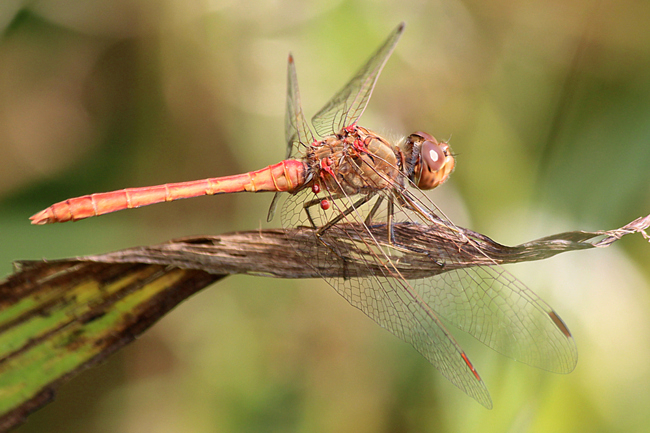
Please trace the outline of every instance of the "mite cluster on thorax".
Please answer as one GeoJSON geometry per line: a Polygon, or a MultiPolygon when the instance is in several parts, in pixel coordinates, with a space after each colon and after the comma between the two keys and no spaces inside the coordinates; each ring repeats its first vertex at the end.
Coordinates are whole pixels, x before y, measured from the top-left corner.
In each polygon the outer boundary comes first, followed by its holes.
{"type": "Polygon", "coordinates": [[[311,181],[319,190],[328,192],[335,195],[344,194],[349,195],[362,194],[393,187],[396,182],[400,182],[400,171],[401,163],[398,149],[393,146],[385,139],[365,128],[354,125],[343,129],[337,134],[328,136],[321,140],[313,143],[307,150],[306,159],[308,171],[312,177],[311,181]]]}

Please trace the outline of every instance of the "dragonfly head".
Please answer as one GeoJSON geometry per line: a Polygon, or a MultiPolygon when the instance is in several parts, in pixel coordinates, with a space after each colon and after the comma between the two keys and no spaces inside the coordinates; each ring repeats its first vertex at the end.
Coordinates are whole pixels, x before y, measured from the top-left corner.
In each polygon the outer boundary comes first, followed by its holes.
{"type": "Polygon", "coordinates": [[[407,147],[411,149],[412,170],[411,179],[420,189],[424,190],[433,189],[446,181],[452,172],[455,166],[455,160],[448,143],[444,142],[439,142],[430,134],[423,132],[415,132],[407,138],[407,147]]]}

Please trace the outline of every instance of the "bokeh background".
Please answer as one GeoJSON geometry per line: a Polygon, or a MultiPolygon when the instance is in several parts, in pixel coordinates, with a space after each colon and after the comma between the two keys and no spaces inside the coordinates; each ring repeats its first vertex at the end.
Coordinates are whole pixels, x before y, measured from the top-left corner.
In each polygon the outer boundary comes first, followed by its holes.
{"type": "MultiPolygon", "coordinates": [[[[614,229],[650,211],[650,3],[628,0],[369,1],[284,1],[6,0],[0,3],[0,264],[3,276],[11,272],[11,260],[66,257],[114,250],[194,234],[212,234],[280,225],[264,221],[271,195],[255,194],[200,198],[119,213],[77,223],[40,227],[30,226],[26,217],[58,200],[93,192],[232,174],[264,167],[284,157],[283,128],[287,53],[294,53],[306,115],[311,116],[343,85],[400,21],[407,21],[406,31],[384,72],[361,124],[393,137],[422,129],[450,142],[458,157],[454,178],[431,196],[455,221],[510,245],[566,230],[614,229]]],[[[545,261],[508,268],[556,308],[573,332],[579,348],[579,366],[569,375],[553,375],[504,358],[465,336],[458,336],[492,392],[494,410],[488,411],[453,387],[411,347],[390,335],[349,305],[321,280],[293,281],[233,276],[186,301],[131,345],[60,388],[56,401],[34,414],[17,432],[181,432],[372,432],[425,431],[448,432],[647,431],[650,419],[650,300],[648,294],[650,245],[638,234],[607,249],[561,255],[545,261]]]]}

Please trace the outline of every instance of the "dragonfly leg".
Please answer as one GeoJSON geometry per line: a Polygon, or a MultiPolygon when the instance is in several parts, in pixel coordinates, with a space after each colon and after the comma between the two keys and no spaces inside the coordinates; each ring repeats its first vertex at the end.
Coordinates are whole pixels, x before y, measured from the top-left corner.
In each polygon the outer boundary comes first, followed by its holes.
{"type": "MultiPolygon", "coordinates": [[[[310,212],[308,209],[316,205],[320,205],[324,199],[317,198],[306,202],[303,204],[303,208],[311,225],[311,228],[315,230],[320,229],[316,225],[310,212]]],[[[328,198],[331,200],[336,200],[345,196],[342,194],[338,194],[336,195],[332,195],[328,198]]]]}
{"type": "MultiPolygon", "coordinates": [[[[364,196],[356,202],[351,205],[341,212],[335,217],[327,223],[319,228],[316,235],[320,235],[327,230],[333,226],[338,223],[353,212],[359,207],[368,202],[374,195],[374,193],[371,193],[364,196]]],[[[340,198],[339,196],[334,198],[340,198]]]]}
{"type": "Polygon", "coordinates": [[[383,196],[379,196],[377,200],[368,214],[365,220],[364,219],[364,223],[367,227],[372,225],[372,219],[378,210],[380,206],[384,199],[384,197],[383,196]]]}
{"type": "Polygon", "coordinates": [[[312,229],[316,230],[317,228],[309,209],[310,208],[315,205],[321,202],[321,199],[314,199],[303,204],[303,207],[309,221],[312,229]]]}
{"type": "MultiPolygon", "coordinates": [[[[393,221],[394,203],[394,199],[395,198],[391,197],[388,202],[387,207],[387,220],[386,224],[387,228],[387,242],[390,246],[393,244],[394,234],[393,221]]],[[[384,199],[383,195],[379,197],[368,214],[364,222],[366,226],[370,227],[372,223],[372,219],[377,212],[380,206],[384,199]]]]}
{"type": "MultiPolygon", "coordinates": [[[[343,276],[344,280],[348,280],[350,277],[348,269],[348,260],[323,238],[323,234],[329,229],[356,210],[360,206],[368,202],[372,198],[373,194],[369,194],[358,200],[321,227],[317,227],[308,209],[321,203],[323,199],[314,199],[302,204],[307,215],[309,221],[313,229],[316,230],[316,236],[321,243],[325,246],[336,256],[342,260],[343,264],[343,276]]],[[[331,201],[345,197],[344,193],[330,196],[331,201]]]]}
{"type": "Polygon", "coordinates": [[[387,206],[387,240],[389,245],[393,245],[395,237],[394,234],[393,218],[394,214],[394,198],[392,195],[389,199],[387,206]]]}

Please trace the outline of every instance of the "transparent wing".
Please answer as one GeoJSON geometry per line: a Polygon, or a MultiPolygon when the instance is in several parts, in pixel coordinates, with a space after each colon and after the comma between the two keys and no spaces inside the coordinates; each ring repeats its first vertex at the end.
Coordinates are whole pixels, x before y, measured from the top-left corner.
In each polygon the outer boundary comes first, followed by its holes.
{"type": "Polygon", "coordinates": [[[565,324],[558,324],[559,316],[542,300],[515,277],[499,266],[478,266],[448,271],[436,276],[410,282],[427,304],[442,317],[458,328],[470,334],[494,350],[511,358],[541,369],[557,373],[569,373],[574,369],[577,361],[577,350],[573,339],[564,333],[565,324]]]}
{"type": "MultiPolygon", "coordinates": [[[[493,263],[464,232],[451,223],[423,193],[416,189],[376,191],[372,199],[364,202],[357,197],[333,196],[321,191],[317,196],[309,189],[287,198],[283,206],[282,223],[285,227],[310,226],[304,204],[314,204],[308,209],[315,226],[323,226],[338,215],[345,215],[338,223],[323,233],[321,246],[294,245],[305,258],[306,263],[318,269],[325,263],[342,267],[343,278],[324,277],[343,297],[393,334],[410,343],[454,384],[487,407],[491,405],[485,386],[443,323],[450,323],[502,354],[536,367],[559,373],[571,372],[577,361],[577,352],[573,339],[557,314],[533,292],[500,266],[485,266],[493,263]],[[407,228],[414,223],[433,227],[431,232],[443,234],[444,242],[409,238],[407,228]],[[392,221],[394,239],[389,242],[387,221],[392,221]],[[317,204],[325,198],[331,203],[326,210],[317,204]],[[431,269],[438,271],[422,275],[422,271],[431,269]]],[[[377,178],[368,177],[363,179],[371,188],[376,186],[377,178]]]]}
{"type": "MultiPolygon", "coordinates": [[[[304,116],[302,109],[298,84],[294,60],[290,53],[288,60],[287,77],[287,92],[285,122],[285,137],[287,144],[287,149],[285,159],[289,159],[296,158],[302,154],[302,149],[311,144],[314,140],[313,134],[304,116]]],[[[271,203],[267,217],[267,221],[271,221],[274,215],[281,193],[276,192],[271,203]]]]}
{"type": "Polygon", "coordinates": [[[300,97],[294,60],[291,54],[289,55],[288,64],[287,91],[287,95],[285,121],[285,138],[287,142],[287,148],[286,159],[293,158],[301,154],[303,149],[313,143],[314,137],[312,132],[303,114],[300,97]]]}
{"type": "Polygon", "coordinates": [[[345,87],[338,92],[312,119],[312,123],[318,135],[323,136],[339,132],[341,128],[353,124],[363,113],[368,103],[377,80],[386,62],[392,53],[404,30],[405,24],[401,23],[390,35],[383,45],[378,50],[358,72],[345,87]]]}
{"type": "MultiPolygon", "coordinates": [[[[502,267],[496,264],[489,266],[475,264],[490,262],[489,256],[449,220],[423,192],[416,188],[410,188],[397,198],[403,203],[394,207],[393,222],[404,221],[437,226],[449,237],[456,237],[456,241],[446,244],[436,243],[436,254],[430,257],[450,269],[432,277],[414,280],[411,284],[429,306],[442,317],[496,351],[514,359],[538,368],[557,373],[567,373],[573,370],[577,362],[577,350],[574,341],[557,313],[524,284],[502,267]]],[[[413,251],[426,250],[426,244],[431,244],[430,239],[418,247],[411,239],[404,239],[405,249],[413,251]]]]}
{"type": "MultiPolygon", "coordinates": [[[[368,237],[364,227],[356,226],[357,233],[350,227],[353,232],[344,237],[338,237],[338,230],[325,231],[322,243],[317,243],[315,247],[298,242],[294,246],[310,265],[317,269],[328,266],[325,262],[335,261],[344,268],[345,278],[323,277],[327,282],[353,306],[359,309],[381,326],[411,345],[436,367],[451,382],[486,407],[491,409],[492,403],[487,388],[456,341],[436,314],[406,280],[398,277],[399,271],[387,261],[388,255],[379,252],[382,248],[378,242],[367,243],[359,240],[368,237]],[[337,236],[337,242],[327,242],[333,236],[337,236]]],[[[297,194],[288,196],[283,206],[282,219],[283,226],[305,225],[306,218],[303,204],[310,201],[313,195],[312,190],[303,190],[297,194]]],[[[344,211],[342,207],[348,204],[347,198],[340,200],[330,197],[337,208],[334,214],[344,211]]],[[[312,217],[321,223],[327,211],[312,209],[312,217]]],[[[358,218],[349,216],[348,223],[358,218]]]]}

